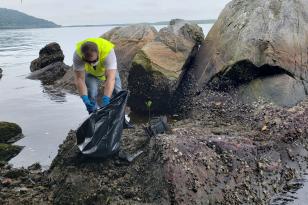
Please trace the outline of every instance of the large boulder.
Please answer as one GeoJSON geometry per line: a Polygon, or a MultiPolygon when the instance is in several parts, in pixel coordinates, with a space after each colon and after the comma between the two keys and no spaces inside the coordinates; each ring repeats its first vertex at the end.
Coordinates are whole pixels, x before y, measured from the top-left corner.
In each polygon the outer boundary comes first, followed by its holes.
{"type": "Polygon", "coordinates": [[[204,34],[201,27],[197,26],[197,25],[181,19],[175,19],[170,21],[169,26],[161,29],[158,34],[157,39],[158,42],[161,42],[167,46],[172,50],[176,52],[182,52],[185,56],[189,55],[193,46],[197,43],[201,43],[204,39],[204,34]]]}
{"type": "Polygon", "coordinates": [[[0,78],[1,80],[3,73],[2,75],[3,71],[1,67],[0,70],[0,78]]]}
{"type": "Polygon", "coordinates": [[[36,59],[31,62],[30,68],[31,72],[33,72],[37,70],[39,70],[53,63],[58,62],[63,62],[64,58],[64,55],[59,44],[54,42],[49,44],[48,44],[40,50],[39,54],[39,58],[36,59]]]}
{"type": "Polygon", "coordinates": [[[157,112],[168,112],[170,108],[169,102],[174,92],[181,74],[183,65],[191,52],[194,46],[202,41],[204,37],[204,35],[201,27],[183,20],[173,20],[168,27],[160,30],[155,40],[145,45],[134,57],[130,71],[128,82],[129,89],[131,93],[129,101],[130,106],[136,111],[146,112],[145,101],[150,100],[153,102],[152,111],[157,112]]]}
{"type": "MultiPolygon", "coordinates": [[[[308,83],[308,63],[307,59],[308,39],[308,4],[307,0],[291,1],[267,0],[233,0],[224,9],[203,43],[198,53],[194,62],[191,66],[191,71],[195,80],[195,86],[192,88],[201,88],[204,84],[209,82],[218,77],[222,77],[224,81],[231,79],[232,83],[239,84],[249,83],[251,80],[261,78],[265,76],[272,76],[278,73],[284,73],[298,81],[302,81],[303,85],[308,83]]],[[[277,84],[276,80],[281,81],[275,77],[271,79],[272,85],[277,84]]],[[[301,87],[300,94],[304,91],[301,87]]],[[[287,89],[282,92],[288,92],[287,89]]],[[[268,80],[263,82],[269,82],[268,80]]]]}
{"type": "Polygon", "coordinates": [[[127,88],[127,80],[130,68],[131,68],[132,61],[137,52],[145,45],[149,42],[152,42],[156,38],[157,34],[157,30],[152,26],[144,24],[135,24],[137,25],[132,25],[124,27],[116,27],[102,35],[101,37],[105,38],[105,39],[109,40],[115,44],[115,50],[117,58],[118,64],[118,69],[120,73],[123,88],[127,88]]]}

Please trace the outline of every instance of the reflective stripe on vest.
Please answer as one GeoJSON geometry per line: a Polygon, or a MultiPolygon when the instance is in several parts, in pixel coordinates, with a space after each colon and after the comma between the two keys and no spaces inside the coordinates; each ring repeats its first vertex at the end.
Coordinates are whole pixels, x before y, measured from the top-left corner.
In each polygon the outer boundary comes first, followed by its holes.
{"type": "Polygon", "coordinates": [[[98,64],[94,67],[89,63],[85,63],[85,71],[90,74],[103,81],[106,80],[105,73],[106,68],[104,66],[104,62],[106,58],[110,52],[114,47],[114,43],[113,45],[110,41],[108,41],[102,38],[89,38],[85,40],[78,43],[77,42],[76,48],[76,52],[78,56],[82,59],[83,59],[83,55],[81,51],[81,48],[84,43],[88,42],[92,42],[96,44],[98,48],[99,56],[99,60],[98,64]]]}

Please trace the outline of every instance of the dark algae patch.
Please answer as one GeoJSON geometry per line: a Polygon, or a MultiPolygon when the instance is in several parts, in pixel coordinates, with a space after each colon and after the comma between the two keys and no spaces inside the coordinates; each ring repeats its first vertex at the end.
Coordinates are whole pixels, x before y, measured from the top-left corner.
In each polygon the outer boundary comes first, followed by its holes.
{"type": "Polygon", "coordinates": [[[5,143],[9,142],[12,138],[14,138],[18,135],[22,133],[22,129],[18,125],[14,123],[4,122],[0,122],[0,143],[5,143]]]}
{"type": "Polygon", "coordinates": [[[11,144],[21,137],[22,131],[22,130],[19,125],[15,124],[16,123],[4,122],[0,122],[0,161],[9,161],[10,159],[14,157],[21,151],[22,147],[14,145],[11,144]]]}
{"type": "Polygon", "coordinates": [[[21,151],[22,147],[14,145],[8,144],[6,144],[0,143],[0,161],[9,161],[10,159],[14,157],[21,151]]]}

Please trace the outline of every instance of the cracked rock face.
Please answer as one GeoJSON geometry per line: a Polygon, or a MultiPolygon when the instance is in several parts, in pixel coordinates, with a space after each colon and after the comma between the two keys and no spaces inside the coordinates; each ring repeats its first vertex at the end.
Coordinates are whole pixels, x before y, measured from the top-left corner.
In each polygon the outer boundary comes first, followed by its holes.
{"type": "MultiPolygon", "coordinates": [[[[243,61],[250,62],[256,70],[265,67],[273,71],[273,67],[282,69],[285,74],[287,74],[304,85],[308,83],[308,56],[307,52],[308,48],[308,2],[305,0],[294,1],[264,0],[233,0],[224,9],[203,43],[192,66],[194,69],[193,73],[196,78],[197,87],[201,87],[205,83],[210,82],[215,76],[224,75],[234,69],[238,69],[238,65],[243,61]]],[[[250,80],[261,79],[265,76],[251,76],[250,80]]],[[[269,72],[266,76],[272,76],[278,73],[269,72]]],[[[245,65],[241,65],[240,69],[246,69],[245,65]]],[[[306,90],[303,87],[301,92],[306,90]]],[[[277,78],[272,79],[274,82],[277,78]]]]}
{"type": "Polygon", "coordinates": [[[155,40],[146,44],[143,48],[138,51],[132,62],[132,67],[130,70],[128,81],[128,87],[131,92],[131,94],[128,102],[134,111],[143,112],[147,112],[147,108],[144,103],[148,100],[153,101],[152,112],[168,112],[170,108],[169,103],[170,99],[173,95],[177,85],[178,80],[180,79],[184,64],[192,51],[195,45],[200,43],[204,38],[202,28],[195,24],[182,20],[177,19],[171,21],[168,27],[163,28],[159,31],[155,40]]]}

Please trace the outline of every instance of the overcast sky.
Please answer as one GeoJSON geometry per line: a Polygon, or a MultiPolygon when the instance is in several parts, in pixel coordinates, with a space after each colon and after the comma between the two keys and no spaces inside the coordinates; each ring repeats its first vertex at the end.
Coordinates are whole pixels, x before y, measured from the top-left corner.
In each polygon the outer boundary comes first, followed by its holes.
{"type": "Polygon", "coordinates": [[[65,0],[0,0],[0,7],[14,9],[24,12],[31,15],[49,20],[61,25],[99,24],[124,23],[153,22],[158,21],[169,20],[175,18],[181,18],[190,20],[195,19],[216,19],[223,8],[231,0],[146,0],[65,0]]]}

